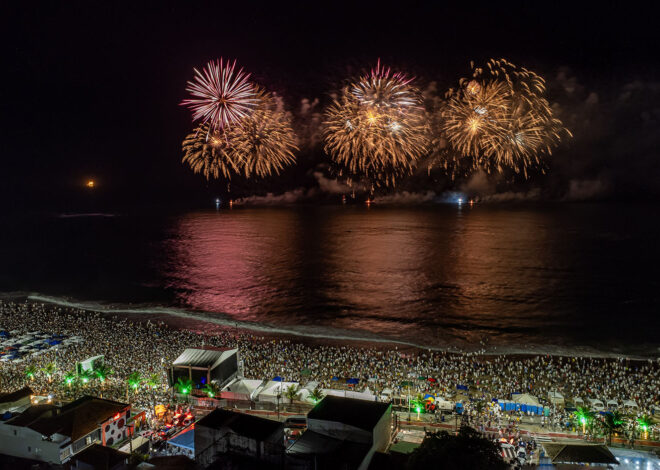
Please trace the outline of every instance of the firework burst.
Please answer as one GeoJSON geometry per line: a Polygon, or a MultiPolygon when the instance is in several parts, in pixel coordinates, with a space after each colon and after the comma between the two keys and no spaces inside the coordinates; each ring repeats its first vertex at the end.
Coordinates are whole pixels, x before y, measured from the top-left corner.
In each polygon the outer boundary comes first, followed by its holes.
{"type": "Polygon", "coordinates": [[[380,63],[369,75],[343,89],[340,96],[328,109],[325,114],[324,133],[324,148],[331,156],[333,160],[349,174],[370,179],[373,186],[394,185],[396,178],[411,171],[420,157],[427,151],[429,132],[425,111],[421,105],[421,97],[419,93],[402,74],[393,74],[389,69],[381,68],[380,63]]]}
{"type": "Polygon", "coordinates": [[[443,119],[442,131],[446,136],[451,146],[467,158],[475,162],[475,166],[490,172],[511,170],[527,177],[530,170],[536,168],[543,172],[545,168],[545,159],[559,143],[564,135],[572,135],[555,116],[545,96],[545,84],[543,78],[524,68],[519,68],[503,59],[488,61],[486,68],[474,68],[471,79],[461,79],[459,89],[448,91],[446,104],[442,113],[443,119]]]}
{"type": "Polygon", "coordinates": [[[202,173],[207,179],[224,177],[226,180],[239,175],[249,178],[253,176],[264,177],[279,173],[283,168],[295,161],[296,138],[291,126],[291,119],[287,113],[278,109],[270,96],[257,89],[258,105],[252,113],[241,120],[241,125],[218,131],[210,131],[208,125],[204,124],[188,135],[183,143],[183,162],[189,164],[195,173],[202,173]]]}
{"type": "Polygon", "coordinates": [[[294,153],[297,149],[296,140],[289,114],[279,109],[270,101],[269,97],[264,97],[261,105],[248,117],[243,120],[240,127],[234,127],[228,133],[227,137],[231,145],[231,151],[232,161],[236,162],[240,173],[247,178],[252,176],[265,177],[277,174],[285,167],[296,161],[294,153]]]}
{"type": "Polygon", "coordinates": [[[192,111],[194,120],[208,125],[208,132],[212,133],[230,126],[239,122],[244,118],[250,115],[259,103],[255,87],[249,80],[250,75],[243,72],[243,69],[235,70],[236,62],[231,63],[222,60],[212,61],[201,71],[194,69],[195,75],[194,81],[189,81],[186,89],[192,97],[183,101],[181,105],[189,107],[192,111]]]}

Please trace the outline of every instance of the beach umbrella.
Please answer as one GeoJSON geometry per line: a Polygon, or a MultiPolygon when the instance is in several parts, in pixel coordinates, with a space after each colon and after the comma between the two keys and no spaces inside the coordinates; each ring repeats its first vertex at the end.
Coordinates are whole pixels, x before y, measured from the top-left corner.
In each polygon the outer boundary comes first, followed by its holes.
{"type": "Polygon", "coordinates": [[[305,368],[301,370],[301,375],[306,376],[310,375],[312,370],[305,368]]]}
{"type": "Polygon", "coordinates": [[[283,380],[281,376],[277,376],[273,378],[272,381],[280,382],[284,381],[283,380]]]}
{"type": "Polygon", "coordinates": [[[357,384],[359,383],[359,379],[355,378],[350,378],[346,380],[347,385],[348,384],[357,384]]]}
{"type": "Polygon", "coordinates": [[[427,377],[422,376],[418,376],[418,380],[427,380],[427,377]]]}
{"type": "Polygon", "coordinates": [[[430,394],[426,394],[423,399],[425,401],[431,401],[431,402],[435,401],[435,397],[434,396],[430,394]]]}
{"type": "Polygon", "coordinates": [[[428,381],[432,383],[434,383],[438,381],[434,378],[428,377],[430,378],[427,378],[428,381]]]}
{"type": "Polygon", "coordinates": [[[409,381],[404,381],[399,384],[403,387],[410,386],[414,385],[413,384],[413,383],[409,381]]]}

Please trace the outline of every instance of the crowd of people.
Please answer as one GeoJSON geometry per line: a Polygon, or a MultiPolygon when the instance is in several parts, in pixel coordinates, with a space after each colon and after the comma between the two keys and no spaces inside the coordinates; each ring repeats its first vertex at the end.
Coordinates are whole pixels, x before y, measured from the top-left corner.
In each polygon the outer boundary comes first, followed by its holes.
{"type": "MultiPolygon", "coordinates": [[[[146,320],[138,321],[103,315],[99,313],[33,302],[0,302],[0,330],[14,331],[16,335],[32,331],[81,336],[83,341],[60,348],[51,348],[38,355],[24,357],[21,362],[9,361],[0,364],[0,391],[12,391],[29,384],[37,393],[54,395],[66,399],[83,392],[121,401],[129,399],[136,407],[148,407],[168,396],[166,367],[187,348],[205,345],[238,348],[245,378],[268,380],[280,375],[284,381],[319,382],[321,388],[345,387],[360,391],[368,389],[378,396],[389,389],[391,394],[430,393],[452,401],[507,399],[514,393],[530,393],[546,405],[549,391],[557,391],[567,398],[576,397],[623,401],[632,399],[639,405],[638,414],[654,414],[660,404],[660,361],[613,358],[569,357],[545,355],[492,356],[480,353],[455,353],[383,346],[324,344],[260,336],[236,329],[229,329],[209,334],[172,328],[163,323],[146,320]],[[87,384],[67,384],[64,377],[75,368],[75,363],[102,354],[111,372],[104,382],[92,380],[87,384]],[[128,387],[128,376],[137,372],[145,383],[133,390],[128,387]],[[56,371],[48,376],[38,372],[54,362],[56,371]],[[31,379],[25,375],[29,367],[37,371],[31,379]],[[348,378],[357,379],[357,384],[346,384],[348,378]]],[[[566,418],[562,409],[553,409],[554,413],[541,424],[559,426],[566,418]]]]}

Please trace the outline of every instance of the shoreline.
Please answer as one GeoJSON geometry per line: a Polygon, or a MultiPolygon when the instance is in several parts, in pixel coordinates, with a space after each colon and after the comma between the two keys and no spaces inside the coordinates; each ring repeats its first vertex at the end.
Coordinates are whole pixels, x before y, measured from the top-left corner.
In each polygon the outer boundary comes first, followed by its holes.
{"type": "Polygon", "coordinates": [[[93,302],[75,301],[33,293],[25,294],[0,296],[8,301],[51,305],[69,309],[74,309],[100,315],[107,319],[118,317],[130,322],[161,322],[174,331],[188,331],[206,337],[235,333],[247,336],[284,340],[309,346],[329,346],[336,347],[347,346],[374,349],[382,351],[417,352],[432,352],[463,356],[502,357],[529,358],[545,356],[576,358],[611,359],[624,359],[632,361],[654,361],[660,359],[660,346],[650,345],[648,354],[644,355],[632,353],[598,350],[588,346],[570,346],[522,344],[515,347],[479,345],[481,347],[461,348],[451,344],[446,347],[421,345],[399,339],[361,337],[348,334],[336,335],[320,334],[257,323],[238,322],[220,318],[203,318],[209,312],[198,312],[172,307],[153,306],[149,307],[125,305],[121,307],[107,306],[93,302]],[[180,325],[177,320],[185,320],[190,325],[180,325]]]}

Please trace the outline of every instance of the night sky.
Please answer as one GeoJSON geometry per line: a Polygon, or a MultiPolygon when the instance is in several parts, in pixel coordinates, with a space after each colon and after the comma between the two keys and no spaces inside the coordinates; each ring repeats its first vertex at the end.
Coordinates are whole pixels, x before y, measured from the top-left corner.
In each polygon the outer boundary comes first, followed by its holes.
{"type": "MultiPolygon", "coordinates": [[[[94,197],[109,205],[196,203],[224,190],[224,184],[208,182],[181,164],[180,142],[192,126],[189,111],[178,105],[185,96],[185,82],[192,78],[192,69],[218,57],[236,58],[258,83],[282,95],[293,111],[303,98],[320,100],[322,106],[345,77],[372,65],[379,58],[416,76],[420,87],[435,80],[442,89],[453,85],[469,72],[469,60],[484,63],[489,57],[503,57],[537,71],[548,79],[549,98],[577,137],[557,150],[551,174],[525,186],[538,184],[551,198],[626,198],[638,192],[652,197],[660,194],[660,168],[658,162],[660,87],[655,18],[640,2],[602,2],[586,7],[577,2],[490,2],[484,7],[475,2],[381,2],[357,7],[350,3],[301,2],[296,4],[240,2],[154,2],[151,7],[138,2],[13,2],[2,7],[3,50],[2,157],[0,165],[0,192],[7,207],[72,206],[90,196],[83,181],[94,177],[98,183],[94,197]]],[[[325,159],[321,151],[315,148],[300,156],[300,164],[278,180],[236,184],[236,191],[246,194],[283,191],[316,184],[310,174],[325,159]]],[[[452,189],[441,184],[419,189],[452,189]]]]}

